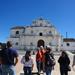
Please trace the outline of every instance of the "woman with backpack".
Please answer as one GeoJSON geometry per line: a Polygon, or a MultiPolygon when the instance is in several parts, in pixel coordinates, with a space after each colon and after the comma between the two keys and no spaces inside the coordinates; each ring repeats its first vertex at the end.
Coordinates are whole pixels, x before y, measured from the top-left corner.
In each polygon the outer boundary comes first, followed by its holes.
{"type": "Polygon", "coordinates": [[[48,46],[46,47],[45,60],[45,69],[46,75],[51,75],[52,70],[54,69],[55,61],[54,56],[52,52],[52,48],[51,50],[50,46],[48,46]]]}
{"type": "Polygon", "coordinates": [[[34,66],[33,61],[31,57],[31,52],[30,51],[26,51],[26,52],[25,56],[22,57],[21,62],[21,63],[25,66],[23,67],[24,75],[32,75],[33,66],[33,64],[34,66]]]}

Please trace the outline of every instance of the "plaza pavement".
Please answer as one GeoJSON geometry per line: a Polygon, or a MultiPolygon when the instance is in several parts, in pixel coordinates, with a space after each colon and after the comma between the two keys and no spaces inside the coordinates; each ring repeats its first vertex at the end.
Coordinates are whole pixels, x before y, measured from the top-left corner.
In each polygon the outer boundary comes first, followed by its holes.
{"type": "MultiPolygon", "coordinates": [[[[19,61],[17,65],[16,66],[16,71],[17,75],[23,75],[23,66],[20,61],[21,61],[21,59],[23,55],[22,53],[20,56],[19,54],[19,61]]],[[[56,64],[53,71],[52,70],[52,75],[60,75],[59,65],[57,61],[60,55],[55,55],[56,64]]],[[[70,55],[69,56],[71,62],[70,67],[71,65],[71,72],[70,70],[69,75],[75,75],[75,72],[72,67],[73,58],[73,54],[69,53],[71,52],[66,52],[70,55]]],[[[35,65],[34,64],[33,72],[37,72],[36,64],[35,59],[35,55],[32,55],[33,61],[35,65]]],[[[40,75],[46,75],[44,74],[46,73],[42,74],[40,75]]]]}

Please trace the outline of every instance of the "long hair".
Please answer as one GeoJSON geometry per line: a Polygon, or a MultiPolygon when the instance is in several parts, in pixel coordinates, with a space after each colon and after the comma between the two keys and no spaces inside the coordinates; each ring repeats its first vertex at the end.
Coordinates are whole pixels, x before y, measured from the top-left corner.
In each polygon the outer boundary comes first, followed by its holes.
{"type": "Polygon", "coordinates": [[[26,51],[25,57],[25,61],[29,61],[30,54],[31,52],[30,51],[26,51]]]}

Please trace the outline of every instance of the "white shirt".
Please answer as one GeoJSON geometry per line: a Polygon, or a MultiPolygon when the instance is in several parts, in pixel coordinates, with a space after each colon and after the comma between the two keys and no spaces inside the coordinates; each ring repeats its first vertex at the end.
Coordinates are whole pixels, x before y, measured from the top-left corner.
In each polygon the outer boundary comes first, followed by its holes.
{"type": "Polygon", "coordinates": [[[21,60],[21,63],[26,67],[32,67],[33,63],[33,61],[31,57],[29,60],[30,61],[25,61],[25,57],[23,56],[21,60]]]}

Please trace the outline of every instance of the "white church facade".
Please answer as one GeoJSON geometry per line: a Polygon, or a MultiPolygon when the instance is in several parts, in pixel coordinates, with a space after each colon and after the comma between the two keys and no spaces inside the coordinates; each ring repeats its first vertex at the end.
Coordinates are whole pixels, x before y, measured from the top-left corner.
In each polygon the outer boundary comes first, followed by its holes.
{"type": "Polygon", "coordinates": [[[8,40],[12,41],[13,42],[13,46],[19,49],[27,50],[32,49],[30,50],[35,50],[39,47],[41,46],[46,47],[48,45],[50,45],[54,51],[59,51],[60,50],[62,45],[63,45],[63,39],[59,33],[54,26],[55,25],[52,25],[49,21],[42,18],[37,18],[39,19],[34,20],[31,25],[27,26],[18,26],[12,27],[10,31],[11,31],[10,34],[10,36],[8,40]]]}

